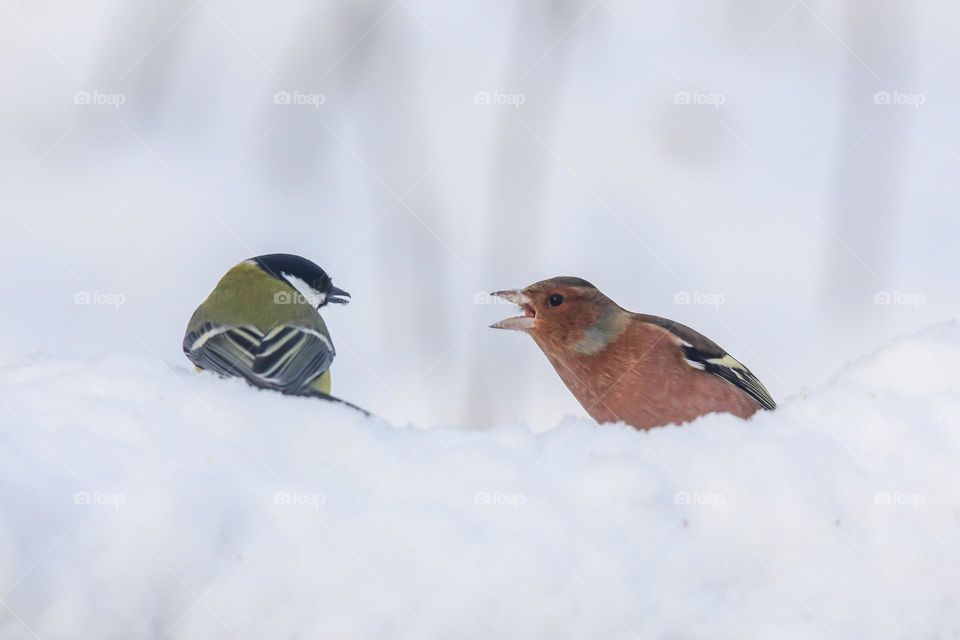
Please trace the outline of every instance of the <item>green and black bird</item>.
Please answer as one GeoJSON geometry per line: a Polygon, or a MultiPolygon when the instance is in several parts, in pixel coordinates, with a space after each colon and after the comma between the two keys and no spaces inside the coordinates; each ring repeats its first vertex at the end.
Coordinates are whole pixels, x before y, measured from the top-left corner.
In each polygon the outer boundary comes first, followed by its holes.
{"type": "Polygon", "coordinates": [[[300,256],[279,253],[255,257],[237,264],[224,275],[204,302],[198,307],[189,321],[183,343],[184,354],[199,368],[227,376],[242,377],[252,385],[292,395],[332,398],[330,368],[336,352],[328,330],[319,310],[329,303],[342,304],[349,302],[350,294],[334,286],[329,275],[316,264],[300,256]]]}

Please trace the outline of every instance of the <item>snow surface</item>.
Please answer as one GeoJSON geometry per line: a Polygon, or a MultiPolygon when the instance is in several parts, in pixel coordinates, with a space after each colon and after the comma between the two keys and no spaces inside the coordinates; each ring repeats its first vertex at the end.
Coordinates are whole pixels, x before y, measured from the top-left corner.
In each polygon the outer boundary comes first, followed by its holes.
{"type": "Polygon", "coordinates": [[[778,411],[746,422],[722,414],[646,433],[572,418],[545,432],[521,424],[478,430],[399,426],[310,399],[282,397],[140,355],[113,356],[99,361],[40,359],[0,371],[0,638],[146,638],[945,638],[959,635],[960,489],[955,470],[960,451],[960,326],[954,321],[896,341],[844,369],[826,386],[784,401],[778,411]]]}

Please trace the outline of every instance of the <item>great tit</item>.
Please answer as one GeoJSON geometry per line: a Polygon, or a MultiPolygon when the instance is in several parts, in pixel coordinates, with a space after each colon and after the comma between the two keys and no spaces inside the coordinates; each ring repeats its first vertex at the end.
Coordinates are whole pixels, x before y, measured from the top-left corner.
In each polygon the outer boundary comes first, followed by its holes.
{"type": "Polygon", "coordinates": [[[331,387],[330,367],[335,355],[334,346],[319,309],[330,303],[347,304],[350,294],[334,286],[329,275],[316,264],[300,256],[279,253],[260,256],[243,261],[229,270],[191,317],[183,342],[183,351],[198,369],[212,371],[225,376],[242,377],[252,385],[292,395],[313,396],[336,400],[330,395],[331,387]]]}

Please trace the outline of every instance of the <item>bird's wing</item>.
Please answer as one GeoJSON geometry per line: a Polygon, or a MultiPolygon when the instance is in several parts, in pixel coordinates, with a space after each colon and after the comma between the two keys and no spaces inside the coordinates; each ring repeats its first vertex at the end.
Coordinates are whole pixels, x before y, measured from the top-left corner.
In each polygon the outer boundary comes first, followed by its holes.
{"type": "Polygon", "coordinates": [[[335,354],[333,346],[329,338],[318,330],[301,326],[281,325],[268,332],[262,339],[260,351],[253,368],[256,375],[282,389],[289,387],[296,388],[305,387],[329,368],[335,354]]]}
{"type": "Polygon", "coordinates": [[[665,329],[679,338],[685,360],[691,366],[716,376],[734,385],[746,393],[763,409],[772,410],[776,408],[776,404],[769,392],[756,376],[745,366],[730,355],[713,341],[687,326],[664,318],[637,314],[640,319],[665,329]]]}
{"type": "Polygon", "coordinates": [[[292,325],[280,325],[265,333],[252,326],[217,325],[206,321],[185,336],[183,346],[185,354],[197,366],[223,375],[243,377],[254,385],[292,394],[310,394],[309,384],[328,369],[336,353],[328,336],[314,328],[292,325]]]}
{"type": "Polygon", "coordinates": [[[183,345],[183,351],[194,364],[202,369],[209,370],[225,376],[244,376],[243,371],[251,371],[263,334],[256,327],[221,325],[205,322],[185,334],[183,345]]]}

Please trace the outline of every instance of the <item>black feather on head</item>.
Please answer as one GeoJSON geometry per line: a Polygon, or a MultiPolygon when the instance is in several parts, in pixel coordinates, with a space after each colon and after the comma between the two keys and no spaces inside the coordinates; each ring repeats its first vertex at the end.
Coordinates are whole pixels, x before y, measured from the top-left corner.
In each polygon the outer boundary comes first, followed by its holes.
{"type": "Polygon", "coordinates": [[[293,254],[276,253],[259,256],[252,259],[262,270],[279,280],[289,283],[296,287],[290,279],[294,278],[301,281],[323,296],[320,306],[330,303],[347,303],[350,294],[334,286],[331,277],[318,265],[307,259],[293,254]]]}

